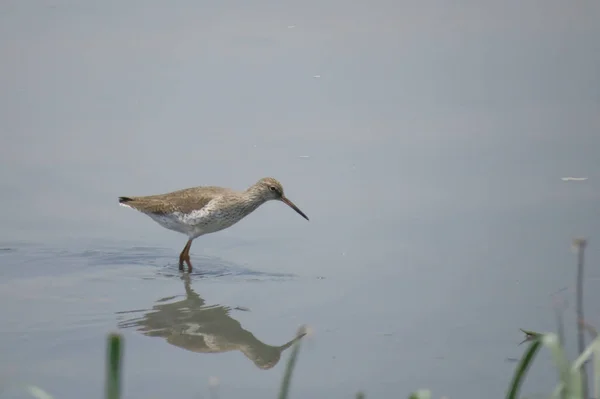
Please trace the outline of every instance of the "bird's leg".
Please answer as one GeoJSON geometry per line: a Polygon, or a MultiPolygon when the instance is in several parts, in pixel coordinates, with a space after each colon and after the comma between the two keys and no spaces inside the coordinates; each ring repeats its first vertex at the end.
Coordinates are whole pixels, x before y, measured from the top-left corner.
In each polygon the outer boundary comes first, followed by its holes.
{"type": "Polygon", "coordinates": [[[189,242],[187,246],[187,250],[185,255],[185,259],[184,259],[188,266],[188,273],[191,273],[193,268],[192,267],[192,266],[189,253],[191,247],[192,241],[193,240],[189,240],[189,242]]]}
{"type": "Polygon", "coordinates": [[[192,239],[188,240],[184,248],[180,254],[179,259],[179,271],[183,271],[184,260],[188,265],[188,271],[191,272],[192,268],[189,256],[189,250],[191,246],[192,240],[190,240],[192,239]]]}

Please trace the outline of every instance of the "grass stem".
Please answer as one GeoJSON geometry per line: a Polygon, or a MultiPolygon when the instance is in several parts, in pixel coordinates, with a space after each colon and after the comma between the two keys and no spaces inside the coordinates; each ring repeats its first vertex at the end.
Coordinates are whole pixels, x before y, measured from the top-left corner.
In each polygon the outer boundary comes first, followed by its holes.
{"type": "Polygon", "coordinates": [[[122,365],[122,336],[119,334],[113,333],[108,336],[107,354],[105,391],[106,399],[119,399],[121,395],[122,365]]]}
{"type": "MultiPolygon", "coordinates": [[[[583,309],[583,290],[584,268],[584,253],[587,242],[582,238],[578,238],[573,241],[573,245],[577,250],[577,269],[576,294],[577,300],[576,305],[577,319],[581,321],[585,320],[583,309]]],[[[584,328],[581,323],[577,322],[578,344],[578,351],[580,356],[585,351],[585,341],[584,328]]],[[[581,375],[583,387],[583,399],[589,399],[586,364],[587,366],[587,362],[584,362],[581,366],[581,375]]]]}

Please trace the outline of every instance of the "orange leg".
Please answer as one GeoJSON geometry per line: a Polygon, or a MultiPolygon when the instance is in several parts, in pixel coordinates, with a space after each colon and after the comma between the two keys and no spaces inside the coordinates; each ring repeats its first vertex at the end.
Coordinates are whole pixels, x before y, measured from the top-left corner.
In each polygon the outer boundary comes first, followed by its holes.
{"type": "Polygon", "coordinates": [[[188,272],[192,272],[192,267],[190,259],[189,252],[189,251],[191,247],[192,241],[191,239],[187,241],[187,242],[179,257],[179,270],[182,271],[184,270],[183,266],[185,261],[186,264],[187,262],[188,268],[188,272]]]}

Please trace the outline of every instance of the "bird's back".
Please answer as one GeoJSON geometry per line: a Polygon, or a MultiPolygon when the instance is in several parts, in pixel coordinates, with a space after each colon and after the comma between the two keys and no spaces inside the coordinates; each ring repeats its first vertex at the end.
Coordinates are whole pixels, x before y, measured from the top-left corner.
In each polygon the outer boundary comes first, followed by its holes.
{"type": "Polygon", "coordinates": [[[212,186],[198,186],[161,194],[142,196],[135,196],[119,197],[119,203],[125,206],[128,206],[144,213],[148,213],[160,215],[176,212],[188,213],[192,211],[201,209],[205,206],[212,200],[218,197],[229,195],[236,195],[235,191],[227,188],[212,186]]]}

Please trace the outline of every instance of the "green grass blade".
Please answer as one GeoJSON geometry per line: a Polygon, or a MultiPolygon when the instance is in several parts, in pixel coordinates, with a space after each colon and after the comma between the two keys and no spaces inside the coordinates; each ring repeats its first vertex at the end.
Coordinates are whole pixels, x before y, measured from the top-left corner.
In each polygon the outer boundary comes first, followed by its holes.
{"type": "Polygon", "coordinates": [[[584,385],[583,384],[583,380],[581,370],[577,370],[569,375],[569,387],[567,393],[567,398],[579,399],[584,398],[583,389],[584,385]]]}
{"type": "MultiPolygon", "coordinates": [[[[299,350],[300,346],[300,339],[295,341],[292,347],[292,351],[286,365],[286,369],[284,375],[278,398],[281,399],[286,399],[288,395],[290,386],[292,373],[296,363],[299,350]]],[[[306,329],[302,328],[298,330],[298,335],[304,334],[306,329]]]]}
{"type": "Polygon", "coordinates": [[[600,345],[600,338],[596,338],[590,343],[580,355],[573,363],[572,365],[572,369],[580,368],[588,359],[590,357],[595,353],[595,349],[597,349],[600,345]]]}
{"type": "Polygon", "coordinates": [[[113,333],[108,335],[107,356],[107,365],[105,387],[106,399],[119,399],[121,395],[122,362],[122,338],[120,334],[113,333]]]}
{"type": "Polygon", "coordinates": [[[576,374],[576,371],[580,371],[584,363],[589,360],[590,357],[593,357],[593,361],[594,367],[593,371],[594,383],[594,398],[598,398],[599,391],[600,387],[600,337],[596,337],[585,349],[580,355],[572,364],[571,368],[571,372],[576,374]]]}
{"type": "Polygon", "coordinates": [[[51,395],[42,389],[36,386],[27,386],[26,389],[28,393],[32,396],[37,399],[54,399],[51,395]]]}
{"type": "Polygon", "coordinates": [[[564,388],[564,384],[561,382],[559,382],[555,388],[551,396],[551,398],[556,399],[564,399],[564,394],[563,396],[564,388]]]}
{"type": "Polygon", "coordinates": [[[356,399],[365,399],[365,394],[362,392],[358,392],[356,396],[356,399]]]}
{"type": "Polygon", "coordinates": [[[511,383],[507,392],[506,399],[517,399],[520,388],[525,378],[528,369],[532,363],[534,359],[542,344],[539,336],[532,340],[524,355],[521,359],[516,369],[511,383]]]}
{"type": "Polygon", "coordinates": [[[594,398],[600,399],[600,346],[595,339],[594,344],[593,367],[594,389],[594,398]]]}
{"type": "Polygon", "coordinates": [[[576,373],[571,372],[568,361],[562,347],[560,345],[559,340],[556,334],[551,333],[544,335],[541,339],[542,343],[549,349],[554,359],[554,361],[558,369],[560,381],[563,384],[566,391],[566,397],[569,397],[575,393],[581,388],[581,384],[577,382],[581,377],[578,369],[576,373]]]}
{"type": "Polygon", "coordinates": [[[413,392],[409,397],[409,399],[431,399],[431,391],[429,390],[422,390],[424,389],[413,392]]]}

